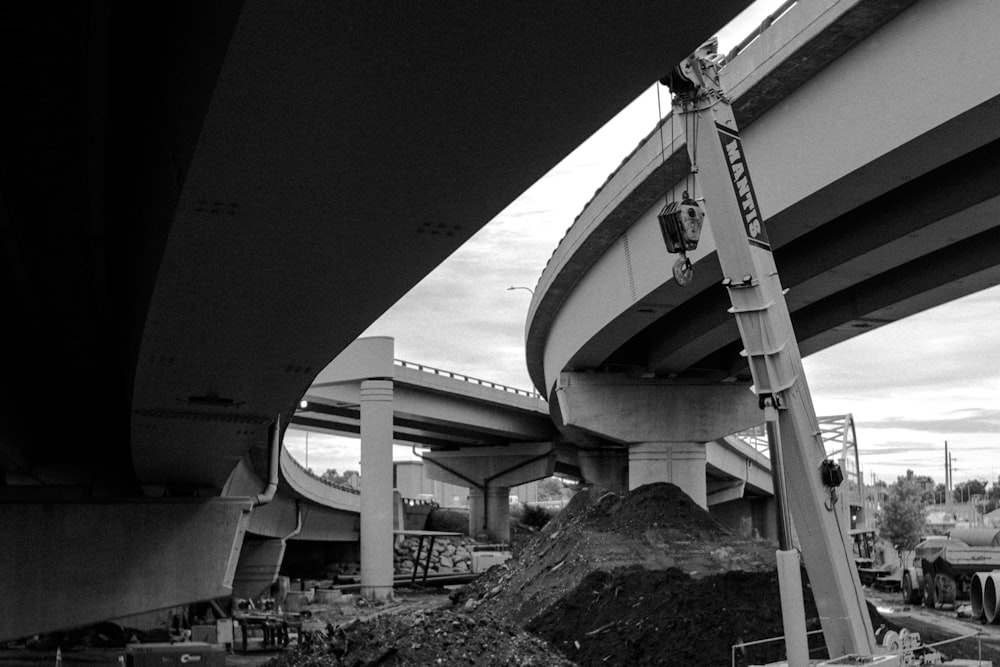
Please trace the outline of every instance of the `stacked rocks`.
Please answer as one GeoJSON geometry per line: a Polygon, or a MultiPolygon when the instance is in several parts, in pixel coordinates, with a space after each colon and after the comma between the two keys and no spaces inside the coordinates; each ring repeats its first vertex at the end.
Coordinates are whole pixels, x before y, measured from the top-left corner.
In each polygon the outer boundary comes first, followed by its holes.
{"type": "MultiPolygon", "coordinates": [[[[471,571],[471,546],[477,542],[469,537],[436,538],[431,553],[429,575],[440,574],[466,573],[471,571]]],[[[394,550],[394,569],[397,574],[407,574],[413,571],[418,548],[419,538],[415,537],[408,537],[396,542],[394,550]]],[[[425,537],[420,555],[420,565],[417,570],[419,575],[423,573],[423,564],[426,563],[429,540],[425,537]]]]}

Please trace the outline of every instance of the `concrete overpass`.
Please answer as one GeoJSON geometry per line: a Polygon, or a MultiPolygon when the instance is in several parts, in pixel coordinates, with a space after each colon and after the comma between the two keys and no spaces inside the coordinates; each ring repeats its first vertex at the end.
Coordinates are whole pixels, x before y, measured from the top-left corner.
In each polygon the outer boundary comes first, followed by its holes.
{"type": "MultiPolygon", "coordinates": [[[[314,379],[291,423],[301,428],[360,436],[362,488],[367,489],[373,479],[388,475],[388,494],[392,489],[392,444],[409,444],[429,450],[422,456],[430,478],[467,487],[470,491],[469,534],[477,534],[485,530],[494,541],[509,540],[509,488],[548,477],[555,471],[559,445],[545,402],[538,394],[394,359],[394,339],[378,336],[355,341],[314,379]],[[366,383],[379,382],[386,392],[388,441],[373,440],[363,428],[367,413],[379,410],[366,396],[366,383]]],[[[391,514],[368,513],[361,506],[361,539],[377,534],[385,537],[386,544],[373,545],[369,552],[384,551],[389,558],[385,566],[391,569],[391,514]]],[[[362,570],[371,569],[370,559],[362,558],[362,570]]]]}
{"type": "MultiPolygon", "coordinates": [[[[512,487],[551,476],[555,471],[583,480],[583,471],[600,463],[567,441],[553,426],[547,404],[539,394],[440,369],[394,359],[394,340],[383,336],[356,340],[315,378],[291,420],[291,425],[305,430],[359,437],[362,462],[362,490],[391,468],[391,444],[409,444],[424,450],[421,456],[429,479],[469,488],[469,533],[486,533],[491,542],[509,541],[509,494],[512,487]],[[363,384],[370,379],[391,385],[392,443],[376,440],[362,430],[363,413],[373,407],[363,399],[363,384]]],[[[384,565],[370,555],[376,553],[392,554],[392,514],[365,511],[359,491],[325,481],[311,474],[282,447],[279,462],[279,490],[276,499],[254,511],[246,530],[233,581],[233,596],[254,598],[265,592],[280,572],[288,546],[309,541],[329,559],[360,560],[363,574],[384,565]],[[358,545],[367,535],[385,538],[359,555],[358,545]]],[[[710,503],[718,518],[738,530],[756,527],[764,536],[772,533],[768,499],[772,495],[769,459],[758,448],[733,436],[709,444],[704,474],[710,503]],[[756,525],[743,521],[752,515],[756,525]]],[[[255,494],[259,484],[250,466],[242,461],[221,493],[228,497],[243,497],[255,494]]]]}
{"type": "MultiPolygon", "coordinates": [[[[1000,21],[1000,6],[990,1],[896,3],[843,1],[794,4],[726,63],[721,76],[732,97],[745,148],[801,350],[805,355],[943,302],[1000,283],[1000,53],[991,28],[1000,21]]],[[[667,118],[627,157],[571,225],[539,279],[526,322],[527,361],[534,385],[548,397],[556,423],[565,436],[607,459],[599,474],[617,479],[627,472],[631,486],[648,480],[651,461],[704,504],[707,491],[693,472],[705,462],[706,443],[760,420],[748,369],[715,252],[710,220],[694,254],[694,281],[684,288],[675,283],[656,217],[666,201],[679,200],[684,189],[698,195],[680,125],[667,118]]]]}
{"type": "MultiPolygon", "coordinates": [[[[362,459],[367,446],[361,430],[362,411],[361,382],[366,378],[392,379],[393,443],[420,446],[430,479],[470,488],[470,534],[486,531],[493,541],[509,540],[508,489],[558,473],[584,480],[605,463],[602,458],[566,439],[554,427],[547,404],[538,394],[439,369],[393,359],[393,341],[389,338],[360,338],[318,375],[291,422],[297,427],[326,432],[361,435],[362,459]]],[[[725,437],[708,444],[708,455],[700,473],[709,492],[708,505],[713,506],[750,496],[765,503],[772,494],[769,462],[757,447],[736,437],[725,437]]],[[[607,409],[627,413],[630,407],[615,403],[607,409]]],[[[734,514],[718,508],[722,519],[734,514]]],[[[761,530],[767,535],[766,522],[761,519],[761,530]]],[[[600,410],[590,415],[600,420],[600,410]]],[[[364,464],[361,473],[368,479],[364,464]]]]}
{"type": "Polygon", "coordinates": [[[276,4],[252,0],[153,6],[83,1],[55,9],[29,2],[6,4],[0,14],[0,76],[6,96],[0,112],[0,244],[0,289],[12,321],[4,329],[0,438],[5,538],[1,547],[3,639],[228,593],[243,535],[256,510],[251,499],[264,490],[272,425],[285,424],[317,373],[391,305],[470,236],[674,64],[743,9],[749,0],[715,0],[692,8],[686,2],[575,5],[572,12],[547,4],[372,4],[361,2],[276,4]],[[259,483],[252,496],[220,497],[239,467],[259,483]],[[46,399],[59,387],[58,409],[46,399]]]}

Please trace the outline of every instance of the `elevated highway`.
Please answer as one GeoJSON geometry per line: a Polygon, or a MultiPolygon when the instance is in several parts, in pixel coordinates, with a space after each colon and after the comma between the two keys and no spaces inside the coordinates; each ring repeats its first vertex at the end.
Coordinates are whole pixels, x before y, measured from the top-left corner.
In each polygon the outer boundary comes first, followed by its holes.
{"type": "Polygon", "coordinates": [[[6,4],[0,14],[0,75],[5,93],[0,126],[0,292],[14,323],[5,327],[0,405],[1,520],[7,534],[0,547],[4,595],[0,599],[1,639],[99,619],[223,595],[230,589],[242,539],[269,481],[270,430],[283,428],[317,373],[393,303],[495,215],[692,49],[749,5],[748,0],[628,4],[526,5],[307,3],[288,6],[253,0],[155,6],[80,1],[55,9],[29,2],[6,4]],[[221,497],[239,468],[258,484],[253,495],[221,497]]]}
{"type": "MultiPolygon", "coordinates": [[[[511,487],[558,474],[585,480],[605,463],[563,436],[553,425],[547,403],[538,394],[400,360],[387,364],[392,355],[391,338],[360,338],[318,375],[292,420],[297,427],[333,433],[360,435],[362,414],[360,378],[376,376],[392,380],[393,443],[420,446],[430,478],[470,488],[470,534],[486,531],[495,542],[509,540],[508,492],[511,487]]],[[[707,505],[714,506],[749,496],[766,503],[772,494],[769,459],[750,443],[737,437],[722,437],[709,444],[705,465],[698,471],[708,492],[707,505]]],[[[600,420],[605,410],[628,416],[637,404],[632,396],[624,396],[581,418],[600,420]]],[[[761,532],[767,534],[768,521],[758,514],[761,532]]],[[[732,513],[716,507],[723,521],[732,513]]]]}
{"type": "MultiPolygon", "coordinates": [[[[741,50],[730,55],[721,76],[732,98],[745,149],[802,353],[808,354],[935,305],[1000,283],[1000,53],[990,28],[1000,20],[1000,6],[990,1],[894,3],[847,1],[794,4],[741,50]]],[[[700,194],[684,142],[684,129],[668,117],[630,154],[585,207],[556,248],[535,289],[526,324],[526,357],[533,384],[548,397],[556,424],[567,437],[604,456],[616,471],[627,465],[631,484],[641,483],[650,460],[661,461],[675,480],[698,479],[688,474],[705,458],[704,443],[760,420],[742,347],[716,255],[710,218],[693,258],[695,280],[684,288],[675,282],[656,217],[666,201],[681,200],[683,191],[700,194]],[[630,391],[633,408],[625,420],[601,406],[630,391]]],[[[705,498],[706,490],[687,485],[692,496],[705,498]]]]}

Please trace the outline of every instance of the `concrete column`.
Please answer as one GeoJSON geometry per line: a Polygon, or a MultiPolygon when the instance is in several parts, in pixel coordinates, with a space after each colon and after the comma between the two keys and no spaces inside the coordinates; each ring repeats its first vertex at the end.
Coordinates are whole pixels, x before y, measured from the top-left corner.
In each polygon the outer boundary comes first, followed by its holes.
{"type": "Polygon", "coordinates": [[[477,488],[470,488],[468,493],[469,515],[469,535],[475,538],[481,533],[485,532],[485,500],[483,491],[477,488]]]}
{"type": "Polygon", "coordinates": [[[509,497],[510,488],[506,486],[490,486],[487,490],[486,497],[487,531],[490,540],[499,543],[509,542],[510,538],[509,497]]]}
{"type": "Polygon", "coordinates": [[[393,427],[393,382],[388,380],[366,380],[361,383],[360,433],[361,437],[361,526],[360,537],[361,559],[361,594],[368,599],[383,600],[392,598],[393,570],[393,533],[392,441],[393,427]]]}
{"type": "Polygon", "coordinates": [[[577,454],[578,465],[585,481],[610,490],[619,491],[626,490],[629,473],[629,462],[628,453],[623,449],[601,448],[603,449],[580,449],[577,454]]]}
{"type": "Polygon", "coordinates": [[[700,506],[707,509],[707,493],[705,472],[706,460],[706,447],[704,443],[690,442],[645,442],[628,446],[629,489],[631,490],[643,485],[656,482],[669,482],[678,486],[700,506]]]}
{"type": "Polygon", "coordinates": [[[254,599],[264,594],[277,579],[285,551],[285,539],[246,539],[241,549],[233,582],[232,597],[254,599]]]}

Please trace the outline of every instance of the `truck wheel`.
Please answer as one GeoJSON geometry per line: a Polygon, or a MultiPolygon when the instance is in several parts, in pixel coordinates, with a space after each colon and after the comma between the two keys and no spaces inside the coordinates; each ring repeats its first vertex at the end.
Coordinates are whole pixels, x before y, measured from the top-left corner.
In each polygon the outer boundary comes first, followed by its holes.
{"type": "Polygon", "coordinates": [[[943,605],[954,605],[957,591],[955,581],[951,576],[944,574],[939,574],[934,577],[935,596],[936,602],[943,605]]]}
{"type": "Polygon", "coordinates": [[[927,575],[924,580],[923,601],[924,606],[934,610],[936,602],[934,584],[932,575],[927,575]]]}
{"type": "Polygon", "coordinates": [[[909,604],[915,604],[919,602],[921,597],[919,591],[915,589],[911,579],[909,573],[904,573],[901,585],[904,603],[909,604]]]}

